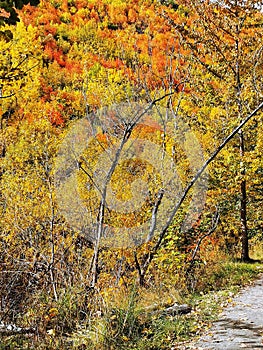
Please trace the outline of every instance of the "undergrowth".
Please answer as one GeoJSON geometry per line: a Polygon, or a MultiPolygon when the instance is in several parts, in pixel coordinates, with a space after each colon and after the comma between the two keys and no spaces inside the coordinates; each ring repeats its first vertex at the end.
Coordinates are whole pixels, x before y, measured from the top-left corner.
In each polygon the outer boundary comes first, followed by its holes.
{"type": "MultiPolygon", "coordinates": [[[[218,261],[194,266],[194,282],[188,290],[183,282],[181,286],[155,286],[144,288],[134,285],[128,289],[122,288],[112,288],[110,292],[94,291],[84,297],[84,290],[80,289],[64,291],[58,301],[45,304],[43,294],[39,299],[38,308],[32,304],[31,314],[27,314],[21,321],[26,326],[30,325],[37,327],[37,333],[32,335],[3,336],[0,345],[0,349],[77,349],[96,349],[101,350],[128,349],[146,350],[169,349],[179,343],[193,338],[202,333],[217,316],[220,310],[230,302],[235,293],[240,287],[249,283],[263,270],[263,265],[230,261],[218,261]],[[166,315],[160,311],[177,302],[179,304],[186,303],[192,306],[192,312],[185,315],[166,315]]],[[[183,277],[183,272],[181,271],[183,281],[192,276],[183,277]]]]}

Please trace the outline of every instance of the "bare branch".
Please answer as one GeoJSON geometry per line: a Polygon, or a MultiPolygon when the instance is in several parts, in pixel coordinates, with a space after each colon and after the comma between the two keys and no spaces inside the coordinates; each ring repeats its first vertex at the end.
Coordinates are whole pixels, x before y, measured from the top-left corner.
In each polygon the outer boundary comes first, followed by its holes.
{"type": "Polygon", "coordinates": [[[218,210],[217,210],[213,218],[212,222],[212,226],[208,232],[199,238],[199,239],[194,250],[190,261],[190,265],[188,269],[188,273],[192,267],[194,263],[195,258],[200,248],[202,242],[205,238],[210,236],[216,229],[218,225],[220,217],[219,212],[218,210]]]}
{"type": "Polygon", "coordinates": [[[263,108],[263,102],[261,102],[255,110],[251,113],[230,133],[228,137],[226,137],[220,145],[203,165],[192,179],[188,185],[185,189],[180,199],[175,206],[164,228],[160,233],[159,237],[154,247],[150,253],[149,253],[148,257],[145,262],[143,268],[144,276],[151,262],[158,250],[174,218],[181,206],[185,200],[189,192],[201,176],[205,171],[210,163],[214,160],[219,153],[227,144],[242,128],[251,119],[263,108]]]}

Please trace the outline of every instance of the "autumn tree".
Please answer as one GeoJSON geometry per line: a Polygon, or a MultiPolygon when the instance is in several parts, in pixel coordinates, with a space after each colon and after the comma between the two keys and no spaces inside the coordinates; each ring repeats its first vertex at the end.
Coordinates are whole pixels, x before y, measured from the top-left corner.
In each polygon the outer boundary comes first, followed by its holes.
{"type": "MultiPolygon", "coordinates": [[[[55,154],[61,127],[64,123],[61,101],[69,100],[74,104],[68,93],[63,90],[57,99],[52,98],[58,93],[47,90],[44,81],[43,74],[48,82],[48,78],[45,74],[46,70],[42,68],[42,55],[41,44],[37,36],[37,29],[20,21],[16,26],[5,25],[3,28],[11,33],[10,38],[1,37],[0,72],[1,95],[0,118],[0,160],[1,254],[1,298],[3,302],[1,310],[1,318],[5,320],[15,320],[19,315],[30,307],[29,303],[25,302],[27,293],[31,293],[32,297],[38,294],[38,283],[45,285],[56,301],[59,297],[60,282],[65,281],[65,271],[69,270],[70,250],[74,245],[73,241],[74,235],[64,234],[71,230],[62,223],[58,224],[61,218],[57,212],[54,197],[54,185],[51,171],[53,155],[55,154]],[[59,253],[57,246],[64,247],[59,253]],[[59,276],[61,272],[63,276],[61,280],[59,276]],[[58,261],[63,261],[62,266],[58,261]]],[[[64,113],[70,116],[69,109],[73,115],[75,109],[69,101],[68,110],[64,113]]],[[[72,273],[67,276],[72,280],[72,273]]]]}
{"type": "MultiPolygon", "coordinates": [[[[203,127],[210,136],[220,141],[226,132],[228,127],[233,127],[260,103],[261,78],[258,68],[262,65],[261,48],[262,29],[260,25],[262,18],[259,1],[252,1],[244,3],[237,1],[203,2],[195,1],[193,2],[182,2],[178,10],[185,14],[183,23],[177,23],[169,13],[163,14],[169,23],[173,23],[175,30],[181,33],[185,46],[191,52],[189,56],[194,71],[192,75],[192,83],[195,87],[195,95],[192,100],[181,105],[184,112],[192,115],[192,125],[196,124],[199,129],[203,127]],[[217,121],[216,133],[210,131],[209,119],[213,123],[213,119],[217,121]],[[209,123],[206,125],[205,117],[209,123]]],[[[249,260],[248,244],[247,189],[247,181],[253,183],[252,178],[247,179],[246,173],[248,165],[249,152],[257,147],[252,135],[248,129],[246,135],[242,129],[239,133],[239,162],[235,162],[238,157],[233,158],[232,162],[224,160],[235,172],[240,188],[236,194],[240,200],[240,235],[242,243],[242,249],[241,256],[242,260],[249,260]],[[240,168],[238,176],[237,166],[240,168]]],[[[230,148],[225,150],[225,157],[229,157],[230,148]]],[[[237,152],[236,146],[232,144],[233,152],[237,152]]],[[[213,149],[210,142],[209,148],[213,149]]]]}

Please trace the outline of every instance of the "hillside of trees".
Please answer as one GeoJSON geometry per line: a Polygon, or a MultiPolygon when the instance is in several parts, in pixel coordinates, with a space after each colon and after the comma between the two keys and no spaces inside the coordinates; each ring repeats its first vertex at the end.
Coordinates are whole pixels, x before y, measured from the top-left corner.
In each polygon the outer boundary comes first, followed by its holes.
{"type": "Polygon", "coordinates": [[[0,1],[0,332],[6,337],[0,345],[0,349],[169,349],[180,340],[181,328],[175,325],[178,315],[166,321],[157,313],[146,313],[154,305],[165,308],[176,303],[181,304],[193,294],[204,293],[221,288],[220,274],[225,263],[239,261],[241,265],[263,257],[252,255],[262,242],[263,108],[263,22],[262,1],[202,0],[66,0],[12,1],[0,1]],[[11,324],[21,328],[21,332],[4,328],[11,324]]]}

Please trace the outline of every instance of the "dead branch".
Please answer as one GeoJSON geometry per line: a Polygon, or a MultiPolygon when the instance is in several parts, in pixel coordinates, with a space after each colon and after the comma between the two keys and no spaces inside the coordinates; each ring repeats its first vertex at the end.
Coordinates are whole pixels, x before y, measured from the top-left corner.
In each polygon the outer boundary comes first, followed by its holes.
{"type": "Polygon", "coordinates": [[[8,336],[22,334],[32,334],[36,333],[36,328],[31,327],[27,328],[16,326],[18,325],[10,324],[2,324],[1,322],[0,327],[0,335],[3,336],[8,336]]]}
{"type": "Polygon", "coordinates": [[[218,210],[217,210],[213,218],[212,222],[212,226],[209,231],[199,238],[199,239],[192,254],[189,267],[188,266],[187,272],[190,272],[194,264],[196,256],[204,239],[212,235],[216,229],[218,225],[220,216],[218,210]]]}

